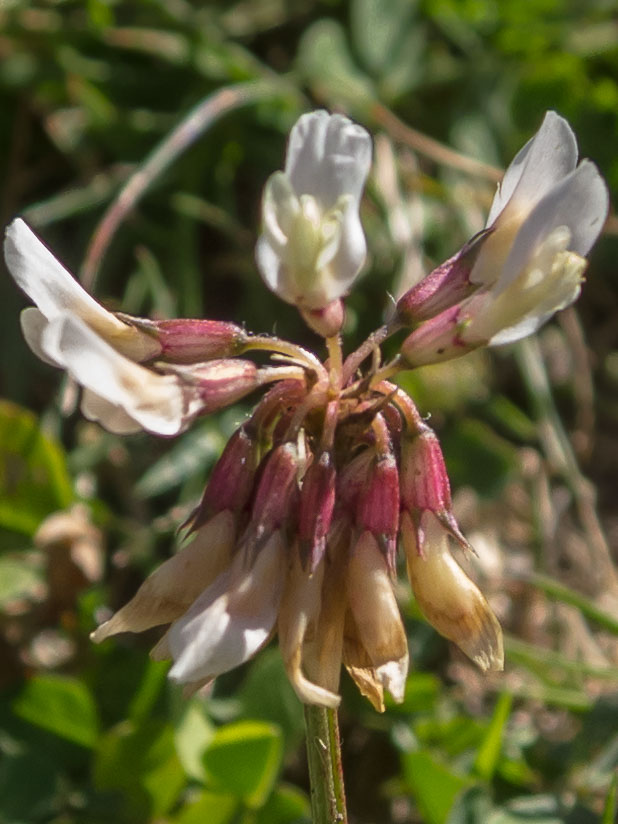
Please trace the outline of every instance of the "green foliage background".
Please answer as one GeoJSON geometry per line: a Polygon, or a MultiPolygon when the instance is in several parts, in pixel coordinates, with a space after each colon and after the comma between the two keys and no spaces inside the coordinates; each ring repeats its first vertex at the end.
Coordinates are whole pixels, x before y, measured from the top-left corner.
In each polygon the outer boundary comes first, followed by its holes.
{"type": "MultiPolygon", "coordinates": [[[[78,272],[93,230],[122,183],[198,102],[218,89],[255,80],[265,87],[259,100],[223,116],[156,180],[107,248],[95,292],[107,305],[140,315],[209,317],[242,321],[254,332],[276,331],[312,347],[320,344],[299,326],[296,314],[263,288],[253,261],[262,185],[282,161],[287,131],[301,112],[318,105],[344,110],[380,137],[382,165],[369,184],[363,215],[372,253],[369,267],[349,302],[346,345],[350,347],[380,323],[389,292],[452,254],[480,226],[494,187],[488,179],[440,161],[394,127],[389,115],[467,156],[503,168],[552,107],[570,119],[583,153],[599,165],[615,198],[618,180],[618,5],[612,0],[270,0],[200,3],[183,0],[0,0],[0,215],[3,224],[21,213],[71,270],[78,272]]],[[[404,704],[378,716],[343,678],[342,728],[351,821],[359,824],[488,822],[496,824],[615,821],[618,750],[618,600],[606,549],[618,530],[614,508],[618,390],[616,223],[613,218],[595,252],[579,309],[551,324],[534,342],[411,374],[403,380],[441,434],[464,528],[476,535],[481,564],[476,573],[508,630],[506,675],[485,680],[424,623],[404,587],[400,595],[414,661],[404,704]]],[[[200,496],[209,469],[244,409],[205,420],[174,443],[142,435],[120,440],[74,415],[62,417],[59,374],[35,359],[20,338],[18,315],[26,300],[4,272],[0,284],[0,810],[0,824],[142,824],[289,824],[309,821],[301,712],[273,645],[247,666],[220,679],[210,697],[184,700],[146,654],[155,637],[121,638],[94,649],[87,635],[106,612],[126,602],[144,576],[172,550],[177,527],[200,496]],[[86,573],[66,545],[52,551],[34,537],[42,518],[80,503],[92,523],[86,573]]]]}

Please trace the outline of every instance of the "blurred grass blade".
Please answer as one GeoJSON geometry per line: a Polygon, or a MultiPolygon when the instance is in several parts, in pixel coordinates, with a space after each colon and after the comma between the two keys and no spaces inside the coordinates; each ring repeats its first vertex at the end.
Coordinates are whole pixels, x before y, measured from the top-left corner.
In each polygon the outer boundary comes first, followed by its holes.
{"type": "Polygon", "coordinates": [[[530,583],[542,590],[550,597],[578,608],[584,615],[612,633],[618,636],[618,618],[599,608],[592,600],[547,576],[537,573],[533,573],[527,579],[530,583]]]}
{"type": "Polygon", "coordinates": [[[486,781],[490,781],[494,774],[500,755],[503,736],[512,706],[512,694],[503,692],[498,698],[493,714],[484,738],[478,751],[474,766],[475,772],[486,781]]]}
{"type": "Polygon", "coordinates": [[[603,813],[603,816],[600,824],[614,824],[618,819],[618,774],[615,774],[611,783],[606,800],[603,813]]]}

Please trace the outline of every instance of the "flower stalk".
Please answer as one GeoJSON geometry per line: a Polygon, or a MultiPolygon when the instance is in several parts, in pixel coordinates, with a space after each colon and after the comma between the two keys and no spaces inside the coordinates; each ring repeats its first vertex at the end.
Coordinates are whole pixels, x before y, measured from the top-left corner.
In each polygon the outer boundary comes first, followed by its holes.
{"type": "Polygon", "coordinates": [[[337,710],[311,705],[305,705],[306,741],[311,793],[312,824],[347,824],[348,819],[347,814],[337,710]]]}

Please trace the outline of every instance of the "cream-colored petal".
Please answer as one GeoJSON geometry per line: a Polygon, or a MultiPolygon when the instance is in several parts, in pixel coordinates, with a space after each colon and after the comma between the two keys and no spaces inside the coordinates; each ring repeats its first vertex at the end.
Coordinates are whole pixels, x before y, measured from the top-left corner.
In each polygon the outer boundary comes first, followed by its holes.
{"type": "MultiPolygon", "coordinates": [[[[162,375],[138,365],[120,354],[78,318],[66,315],[58,318],[50,323],[43,332],[41,344],[46,355],[67,370],[74,380],[108,402],[113,407],[120,407],[131,418],[147,431],[166,436],[175,435],[184,430],[203,404],[198,395],[189,387],[184,387],[179,378],[174,375],[162,375]]],[[[106,421],[102,416],[99,421],[105,426],[106,421]]]]}
{"type": "Polygon", "coordinates": [[[122,632],[140,632],[155,626],[165,624],[178,619],[204,590],[228,568],[235,539],[235,524],[233,514],[225,510],[216,515],[195,533],[191,542],[159,567],[146,579],[133,598],[110,619],[95,630],[90,637],[97,643],[110,636],[122,632]]]}
{"type": "MultiPolygon", "coordinates": [[[[392,662],[401,662],[400,669],[407,674],[408,656],[407,640],[390,579],[385,558],[379,548],[376,540],[370,532],[364,532],[355,544],[350,555],[346,577],[346,584],[348,604],[357,627],[358,635],[366,649],[377,672],[382,666],[392,662]]],[[[388,669],[383,672],[389,682],[392,677],[388,669]]],[[[396,686],[396,693],[401,691],[396,686]]]]}
{"type": "Polygon", "coordinates": [[[269,639],[277,618],[285,577],[284,547],[280,533],[275,532],[258,554],[252,566],[248,568],[242,552],[237,553],[231,567],[218,578],[197,599],[184,616],[171,625],[169,632],[169,645],[175,663],[169,673],[171,680],[182,683],[195,682],[214,677],[243,663],[255,654],[269,639]]]}
{"type": "Polygon", "coordinates": [[[93,329],[119,351],[133,360],[144,360],[159,353],[161,348],[152,337],[125,323],[104,308],[88,294],[69,272],[54,256],[22,219],[18,218],[11,223],[7,229],[4,245],[5,258],[10,272],[17,283],[33,301],[49,322],[67,314],[73,314],[93,329]]]}
{"type": "Polygon", "coordinates": [[[448,547],[447,533],[432,513],[426,512],[423,516],[422,528],[425,534],[422,557],[416,544],[416,531],[408,513],[402,514],[402,534],[410,582],[419,607],[427,619],[438,632],[455,643],[483,670],[502,670],[504,660],[502,631],[500,625],[479,589],[467,576],[453,558],[448,547]]]}
{"type": "Polygon", "coordinates": [[[298,548],[294,547],[279,612],[278,625],[279,642],[282,656],[290,682],[302,702],[336,708],[340,702],[340,696],[312,683],[303,672],[302,659],[303,644],[307,634],[315,635],[321,608],[324,571],[324,561],[320,563],[312,575],[301,566],[298,548]]]}
{"type": "Polygon", "coordinates": [[[345,545],[345,535],[342,535],[325,559],[324,579],[322,590],[322,605],[315,633],[306,635],[302,654],[303,668],[311,682],[334,694],[338,692],[342,662],[345,612],[346,610],[345,577],[347,547],[345,545]]]}

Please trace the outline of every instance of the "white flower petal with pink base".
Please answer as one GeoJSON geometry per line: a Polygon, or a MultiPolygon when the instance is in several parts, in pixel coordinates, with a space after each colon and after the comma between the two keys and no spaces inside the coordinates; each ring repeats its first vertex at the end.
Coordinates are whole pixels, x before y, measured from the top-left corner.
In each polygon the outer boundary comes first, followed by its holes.
{"type": "MultiPolygon", "coordinates": [[[[114,408],[119,407],[141,427],[155,434],[171,436],[183,431],[202,405],[198,397],[184,391],[177,377],[155,373],[129,360],[121,355],[79,319],[64,315],[46,326],[41,339],[41,347],[46,356],[63,368],[81,385],[106,401],[114,408]]],[[[85,407],[92,413],[94,404],[92,397],[85,407]]],[[[112,409],[101,406],[96,412],[103,414],[112,409]]],[[[99,420],[105,426],[105,417],[99,420]]]]}
{"type": "Polygon", "coordinates": [[[174,662],[169,674],[172,680],[182,683],[201,681],[225,672],[247,661],[267,642],[276,623],[285,577],[284,549],[281,537],[277,531],[260,551],[252,566],[248,567],[242,552],[237,553],[231,567],[212,583],[193,604],[186,614],[172,625],[168,634],[168,643],[174,662]]]}
{"type": "Polygon", "coordinates": [[[66,314],[74,315],[79,318],[122,353],[134,360],[141,361],[159,353],[161,347],[149,336],[127,324],[105,309],[89,295],[71,274],[55,257],[23,220],[18,218],[7,227],[4,245],[4,253],[8,269],[18,285],[31,298],[47,321],[51,322],[66,314]]]}

